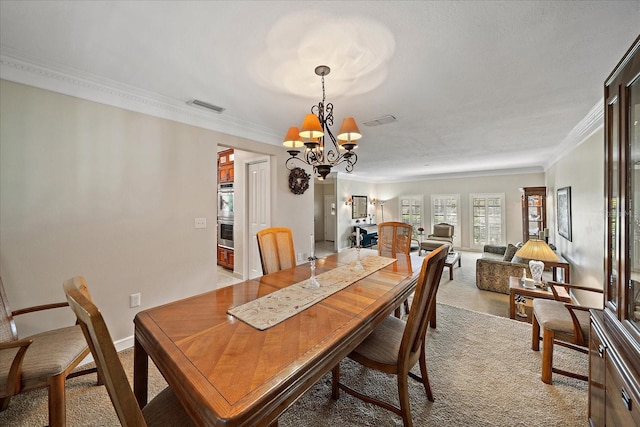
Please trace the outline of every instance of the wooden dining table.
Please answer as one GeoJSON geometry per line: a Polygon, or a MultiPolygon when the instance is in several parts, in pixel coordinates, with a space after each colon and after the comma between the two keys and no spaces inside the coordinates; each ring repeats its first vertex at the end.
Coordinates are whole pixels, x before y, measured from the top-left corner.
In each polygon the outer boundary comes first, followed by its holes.
{"type": "MultiPolygon", "coordinates": [[[[395,262],[357,281],[276,325],[261,331],[227,313],[230,309],[309,278],[311,269],[308,263],[250,280],[139,312],[135,317],[134,372],[134,390],[139,406],[144,407],[148,398],[148,359],[152,360],[196,425],[221,426],[269,425],[307,390],[346,356],[386,317],[390,315],[414,291],[423,258],[400,254],[395,262]]],[[[350,249],[316,261],[316,275],[356,260],[356,249],[350,249]]],[[[376,251],[362,250],[360,256],[377,255],[376,251]]]]}

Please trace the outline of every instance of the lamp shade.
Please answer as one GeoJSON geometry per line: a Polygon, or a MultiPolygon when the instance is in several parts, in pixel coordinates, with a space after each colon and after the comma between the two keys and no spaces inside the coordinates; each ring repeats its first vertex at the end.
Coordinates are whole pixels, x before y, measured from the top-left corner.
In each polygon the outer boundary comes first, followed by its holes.
{"type": "Polygon", "coordinates": [[[299,134],[299,127],[290,127],[284,139],[283,144],[285,147],[294,148],[303,147],[303,142],[299,134]]]}
{"type": "Polygon", "coordinates": [[[307,114],[304,118],[299,134],[300,137],[309,139],[322,137],[324,135],[323,130],[318,117],[313,114],[307,114]]]}
{"type": "Polygon", "coordinates": [[[546,242],[542,240],[530,239],[517,251],[515,255],[519,257],[524,258],[536,260],[546,262],[544,261],[555,262],[559,260],[559,259],[555,252],[550,248],[546,242]]]}
{"type": "Polygon", "coordinates": [[[346,117],[343,121],[337,137],[339,140],[350,141],[354,141],[360,139],[361,137],[360,131],[353,117],[346,117]]]}

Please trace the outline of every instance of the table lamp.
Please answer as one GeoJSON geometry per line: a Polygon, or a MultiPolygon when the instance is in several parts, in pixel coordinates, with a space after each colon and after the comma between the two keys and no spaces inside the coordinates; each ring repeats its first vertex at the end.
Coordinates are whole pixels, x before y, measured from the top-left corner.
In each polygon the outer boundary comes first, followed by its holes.
{"type": "Polygon", "coordinates": [[[542,273],[544,269],[544,262],[556,262],[560,259],[544,240],[530,239],[516,252],[515,256],[530,259],[529,266],[534,284],[541,284],[542,273]]]}

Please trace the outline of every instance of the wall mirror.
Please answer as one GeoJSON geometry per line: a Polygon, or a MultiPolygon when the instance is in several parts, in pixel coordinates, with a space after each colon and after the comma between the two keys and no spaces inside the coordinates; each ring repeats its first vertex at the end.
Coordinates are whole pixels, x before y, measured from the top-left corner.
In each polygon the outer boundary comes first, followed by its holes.
{"type": "Polygon", "coordinates": [[[353,195],[352,198],[352,219],[359,219],[367,217],[367,196],[357,196],[353,195]]]}

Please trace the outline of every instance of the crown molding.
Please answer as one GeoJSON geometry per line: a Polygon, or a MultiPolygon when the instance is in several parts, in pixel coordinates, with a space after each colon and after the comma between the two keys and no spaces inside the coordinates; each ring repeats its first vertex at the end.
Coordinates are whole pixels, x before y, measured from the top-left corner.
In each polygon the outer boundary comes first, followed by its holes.
{"type": "Polygon", "coordinates": [[[239,120],[225,113],[219,114],[205,111],[186,104],[186,100],[176,100],[113,81],[95,76],[62,69],[49,64],[38,63],[6,54],[0,52],[0,78],[6,80],[127,110],[190,125],[270,144],[279,144],[279,136],[269,129],[261,129],[254,125],[239,120]]]}
{"type": "Polygon", "coordinates": [[[551,158],[544,164],[545,172],[561,159],[592,136],[596,132],[604,126],[604,98],[601,98],[599,102],[594,105],[587,114],[569,133],[565,139],[561,142],[553,153],[551,158]]]}

